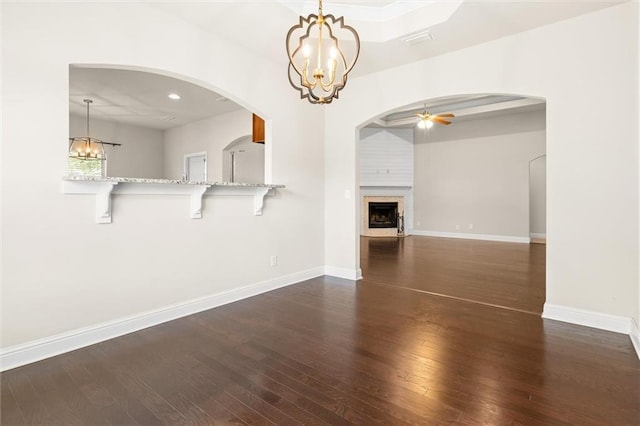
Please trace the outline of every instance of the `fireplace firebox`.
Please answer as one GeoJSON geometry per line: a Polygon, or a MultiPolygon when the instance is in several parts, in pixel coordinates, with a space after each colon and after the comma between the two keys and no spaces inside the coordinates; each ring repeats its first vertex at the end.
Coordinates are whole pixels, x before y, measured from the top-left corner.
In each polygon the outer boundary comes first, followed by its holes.
{"type": "Polygon", "coordinates": [[[369,228],[397,228],[398,224],[398,202],[369,202],[369,228]]]}

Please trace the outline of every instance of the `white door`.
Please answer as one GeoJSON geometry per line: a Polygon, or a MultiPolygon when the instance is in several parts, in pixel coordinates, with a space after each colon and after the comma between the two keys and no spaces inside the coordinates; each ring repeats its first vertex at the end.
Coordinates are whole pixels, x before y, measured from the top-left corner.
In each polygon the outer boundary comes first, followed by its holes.
{"type": "Polygon", "coordinates": [[[185,155],[185,177],[187,181],[192,182],[203,182],[207,181],[206,153],[198,153],[196,154],[189,154],[185,155]]]}

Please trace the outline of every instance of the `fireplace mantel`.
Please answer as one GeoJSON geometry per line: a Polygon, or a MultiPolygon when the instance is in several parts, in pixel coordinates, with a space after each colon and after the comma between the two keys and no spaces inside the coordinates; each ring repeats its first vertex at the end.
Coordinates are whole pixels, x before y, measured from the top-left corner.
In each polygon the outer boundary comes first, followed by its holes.
{"type": "Polygon", "coordinates": [[[217,182],[186,182],[177,180],[110,177],[67,176],[62,179],[62,192],[66,194],[85,194],[94,195],[96,200],[96,223],[104,224],[112,222],[111,205],[112,194],[145,195],[178,195],[189,196],[190,202],[190,216],[193,220],[202,218],[202,200],[203,196],[222,195],[244,195],[253,196],[254,200],[253,211],[254,215],[262,215],[265,196],[275,189],[284,188],[284,185],[217,182]]]}
{"type": "Polygon", "coordinates": [[[362,201],[362,230],[361,234],[364,236],[377,237],[389,237],[398,236],[398,231],[397,227],[386,228],[370,227],[370,222],[368,213],[369,211],[369,203],[397,203],[397,211],[399,214],[404,215],[405,204],[403,196],[363,196],[362,201]]]}

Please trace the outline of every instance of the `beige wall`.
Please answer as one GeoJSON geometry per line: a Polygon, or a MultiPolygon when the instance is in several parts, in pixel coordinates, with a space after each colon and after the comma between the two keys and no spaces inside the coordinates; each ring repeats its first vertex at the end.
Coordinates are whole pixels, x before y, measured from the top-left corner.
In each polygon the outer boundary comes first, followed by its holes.
{"type": "Polygon", "coordinates": [[[535,159],[530,163],[529,184],[529,222],[530,226],[529,230],[531,234],[537,234],[534,236],[539,236],[546,235],[546,156],[542,156],[535,159]]]}
{"type": "Polygon", "coordinates": [[[417,129],[415,143],[414,230],[423,231],[477,234],[529,238],[529,161],[545,153],[545,111],[538,111],[529,113],[513,114],[474,120],[459,121],[448,127],[436,126],[428,131],[417,129]]]}
{"type": "MultiPolygon", "coordinates": [[[[159,130],[98,119],[92,117],[90,123],[92,136],[104,141],[123,144],[118,147],[108,145],[104,146],[107,157],[107,175],[121,177],[154,178],[165,178],[164,169],[164,153],[163,132],[159,130]]],[[[69,115],[69,131],[70,137],[79,136],[84,136],[86,132],[86,116],[69,115]]]]}

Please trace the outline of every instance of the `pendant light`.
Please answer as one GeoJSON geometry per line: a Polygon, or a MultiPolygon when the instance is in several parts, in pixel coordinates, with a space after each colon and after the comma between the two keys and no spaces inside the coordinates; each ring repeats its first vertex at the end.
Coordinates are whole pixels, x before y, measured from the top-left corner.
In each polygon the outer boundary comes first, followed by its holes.
{"type": "Polygon", "coordinates": [[[290,29],[286,38],[286,45],[289,61],[288,77],[292,86],[300,92],[301,99],[306,99],[313,104],[324,104],[332,102],[333,98],[338,98],[339,91],[343,89],[346,83],[348,74],[354,66],[358,58],[360,47],[359,37],[354,28],[344,24],[344,17],[336,18],[332,15],[323,15],[322,0],[319,0],[318,15],[312,14],[305,18],[300,16],[299,23],[290,29]],[[352,40],[353,46],[350,61],[345,57],[345,53],[339,45],[338,36],[346,35],[352,40]]]}
{"type": "Polygon", "coordinates": [[[82,101],[86,103],[86,136],[70,138],[69,158],[83,160],[102,161],[106,160],[106,155],[104,150],[103,141],[90,137],[90,111],[89,113],[90,105],[93,101],[90,99],[85,99],[82,101]]]}

